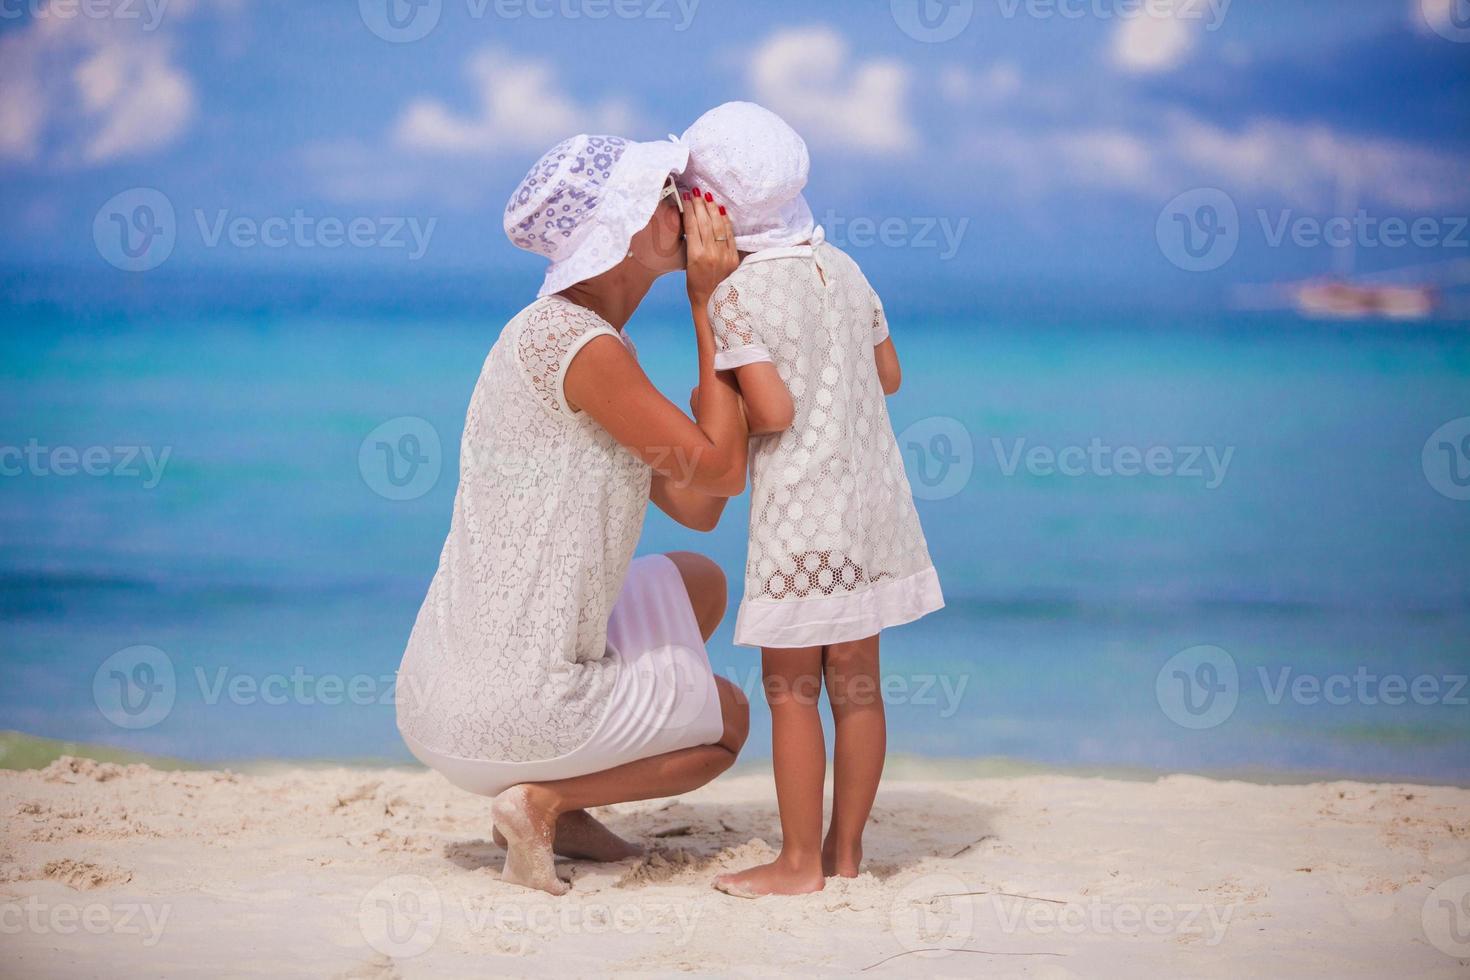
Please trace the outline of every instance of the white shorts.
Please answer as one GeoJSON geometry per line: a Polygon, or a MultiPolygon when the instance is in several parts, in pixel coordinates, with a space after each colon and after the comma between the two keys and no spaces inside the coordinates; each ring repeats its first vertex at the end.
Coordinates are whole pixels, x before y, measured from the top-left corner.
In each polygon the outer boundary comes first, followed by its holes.
{"type": "Polygon", "coordinates": [[[606,713],[586,743],[560,757],[544,761],[506,762],[460,758],[441,754],[404,735],[405,744],[421,762],[445,776],[453,785],[478,795],[493,796],[518,783],[551,781],[604,771],[637,760],[719,741],[725,731],[720,701],[705,645],[681,575],[669,557],[659,554],[633,560],[608,622],[606,657],[615,659],[619,667],[606,713]]]}

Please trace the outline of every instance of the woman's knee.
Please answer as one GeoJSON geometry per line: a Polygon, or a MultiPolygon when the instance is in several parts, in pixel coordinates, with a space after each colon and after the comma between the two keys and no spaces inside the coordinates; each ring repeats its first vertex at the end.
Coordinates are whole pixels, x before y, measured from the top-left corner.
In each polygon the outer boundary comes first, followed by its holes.
{"type": "Polygon", "coordinates": [[[715,680],[720,700],[724,730],[719,744],[737,756],[749,735],[749,702],[742,690],[727,678],[716,676],[715,680]]]}
{"type": "Polygon", "coordinates": [[[727,581],[723,572],[717,564],[706,556],[689,552],[671,552],[666,555],[674,564],[681,575],[702,635],[707,641],[723,619],[727,604],[727,581]]]}

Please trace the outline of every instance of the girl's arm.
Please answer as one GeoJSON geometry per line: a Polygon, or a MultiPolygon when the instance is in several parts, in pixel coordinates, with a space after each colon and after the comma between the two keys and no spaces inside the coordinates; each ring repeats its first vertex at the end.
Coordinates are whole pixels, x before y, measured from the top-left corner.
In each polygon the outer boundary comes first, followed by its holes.
{"type": "Polygon", "coordinates": [[[598,337],[587,343],[569,365],[563,387],[572,406],[596,420],[621,444],[655,470],[654,500],[677,520],[690,526],[703,526],[724,507],[707,501],[695,508],[690,502],[694,497],[735,497],[744,490],[748,435],[734,382],[719,376],[714,367],[715,343],[707,312],[709,299],[715,287],[739,265],[729,219],[703,201],[691,201],[684,214],[688,254],[687,282],[695,329],[699,364],[699,395],[694,421],[688,418],[656,389],[627,349],[610,337],[598,337]],[[726,241],[715,242],[716,233],[726,241]]]}
{"type": "Polygon", "coordinates": [[[752,436],[773,434],[785,431],[792,425],[794,417],[794,403],[789,391],[774,365],[769,362],[757,362],[740,367],[734,372],[744,404],[749,431],[752,436]]]}
{"type": "Polygon", "coordinates": [[[885,395],[892,395],[900,389],[902,374],[896,349],[890,336],[874,347],[875,362],[881,385],[885,395]]]}

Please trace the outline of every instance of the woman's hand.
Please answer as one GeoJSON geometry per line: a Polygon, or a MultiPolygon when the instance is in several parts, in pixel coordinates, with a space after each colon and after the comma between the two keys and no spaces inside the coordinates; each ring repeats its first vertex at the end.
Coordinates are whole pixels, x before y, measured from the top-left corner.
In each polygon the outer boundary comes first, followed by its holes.
{"type": "Polygon", "coordinates": [[[686,284],[691,305],[700,310],[705,309],[714,291],[739,265],[739,256],[735,246],[732,224],[723,207],[716,205],[708,193],[695,193],[685,206],[683,217],[687,256],[686,284]]]}

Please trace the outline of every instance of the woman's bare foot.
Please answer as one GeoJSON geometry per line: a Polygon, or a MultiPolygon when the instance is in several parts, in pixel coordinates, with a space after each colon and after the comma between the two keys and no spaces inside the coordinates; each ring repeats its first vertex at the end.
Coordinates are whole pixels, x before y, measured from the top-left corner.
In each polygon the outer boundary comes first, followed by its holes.
{"type": "Polygon", "coordinates": [[[569,886],[556,876],[552,848],[555,823],[550,807],[537,801],[532,786],[518,785],[506,790],[493,800],[491,810],[494,822],[506,841],[507,854],[502,877],[506,881],[560,896],[569,891],[569,886]]]}
{"type": "Polygon", "coordinates": [[[715,880],[714,888],[736,897],[755,898],[767,895],[800,895],[822,890],[825,884],[820,865],[794,866],[778,857],[775,862],[751,868],[737,873],[722,875],[715,880]]]}
{"type": "Polygon", "coordinates": [[[855,878],[859,875],[863,854],[861,843],[854,846],[839,846],[829,837],[824,843],[822,854],[822,867],[824,876],[831,877],[855,878]]]}
{"type": "MultiPolygon", "coordinates": [[[[642,848],[618,836],[585,810],[577,810],[562,814],[555,824],[553,851],[556,855],[573,859],[600,862],[613,862],[639,856],[644,852],[642,848]]],[[[494,842],[501,847],[508,847],[507,840],[497,826],[493,832],[494,842]]]]}

